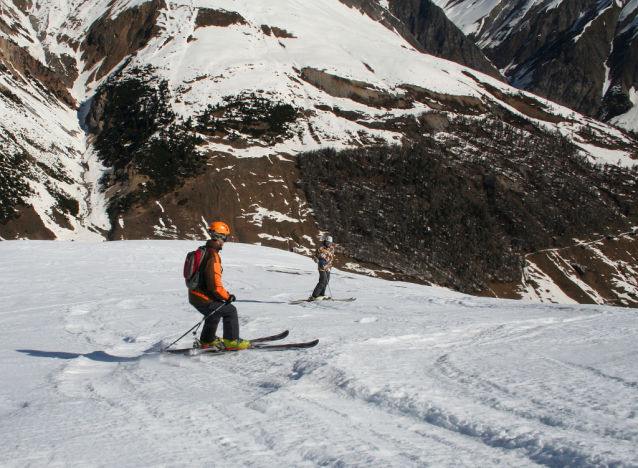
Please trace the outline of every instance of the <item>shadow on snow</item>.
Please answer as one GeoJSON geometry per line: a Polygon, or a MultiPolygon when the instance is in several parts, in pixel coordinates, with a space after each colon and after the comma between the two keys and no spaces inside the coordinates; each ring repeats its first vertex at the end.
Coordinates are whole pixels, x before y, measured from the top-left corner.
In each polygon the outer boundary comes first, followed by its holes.
{"type": "Polygon", "coordinates": [[[30,356],[69,360],[78,358],[79,357],[85,357],[93,361],[106,362],[131,362],[140,360],[142,356],[132,357],[124,357],[114,356],[102,351],[95,351],[87,354],[63,352],[57,352],[33,350],[15,350],[18,352],[24,353],[30,356]]]}

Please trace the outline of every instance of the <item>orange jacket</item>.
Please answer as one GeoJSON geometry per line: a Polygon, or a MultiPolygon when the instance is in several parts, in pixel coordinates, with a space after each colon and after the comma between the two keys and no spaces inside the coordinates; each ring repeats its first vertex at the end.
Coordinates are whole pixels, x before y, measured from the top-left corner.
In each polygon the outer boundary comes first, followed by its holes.
{"type": "Polygon", "coordinates": [[[195,307],[199,307],[207,305],[213,302],[223,301],[229,299],[230,295],[227,290],[223,287],[222,280],[222,272],[221,259],[216,249],[211,246],[212,241],[209,240],[206,244],[207,250],[199,270],[203,273],[204,279],[203,285],[194,290],[189,290],[189,303],[195,307]]]}

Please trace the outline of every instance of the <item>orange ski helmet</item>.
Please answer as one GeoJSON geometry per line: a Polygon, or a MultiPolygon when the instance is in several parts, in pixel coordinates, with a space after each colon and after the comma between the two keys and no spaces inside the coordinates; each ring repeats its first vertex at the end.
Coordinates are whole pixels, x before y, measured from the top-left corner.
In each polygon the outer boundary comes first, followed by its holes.
{"type": "Polygon", "coordinates": [[[209,228],[209,234],[214,237],[226,237],[230,236],[230,230],[227,224],[220,222],[213,222],[209,228]]]}

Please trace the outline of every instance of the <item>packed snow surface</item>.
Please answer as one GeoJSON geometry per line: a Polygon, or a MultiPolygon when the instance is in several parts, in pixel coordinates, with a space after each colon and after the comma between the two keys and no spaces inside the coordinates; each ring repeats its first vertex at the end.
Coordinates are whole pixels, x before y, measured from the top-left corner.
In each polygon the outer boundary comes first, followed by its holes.
{"type": "Polygon", "coordinates": [[[334,297],[357,297],[356,302],[321,302],[292,305],[288,301],[307,297],[318,279],[314,263],[305,256],[252,245],[227,243],[222,253],[225,287],[236,296],[244,339],[290,330],[289,342],[320,338],[319,346],[308,350],[270,352],[251,350],[222,355],[168,356],[157,352],[199,322],[200,316],[187,302],[181,272],[184,255],[200,243],[189,241],[138,241],[95,243],[0,241],[0,318],[3,334],[0,346],[0,465],[4,467],[315,467],[535,467],[638,467],[638,316],[635,310],[599,306],[542,304],[470,297],[445,290],[334,271],[330,286],[334,297]]]}

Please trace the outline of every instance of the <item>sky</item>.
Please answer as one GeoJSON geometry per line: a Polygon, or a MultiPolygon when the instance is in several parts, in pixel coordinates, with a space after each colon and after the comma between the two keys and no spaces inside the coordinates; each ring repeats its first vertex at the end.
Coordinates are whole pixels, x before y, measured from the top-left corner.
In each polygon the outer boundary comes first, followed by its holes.
{"type": "MultiPolygon", "coordinates": [[[[313,349],[275,352],[248,350],[229,354],[193,356],[162,355],[158,352],[196,324],[201,316],[188,303],[181,270],[186,253],[200,245],[195,241],[130,241],[95,243],[35,241],[0,241],[0,374],[0,466],[5,467],[307,467],[638,467],[638,315],[634,309],[589,305],[557,305],[473,297],[442,289],[334,271],[329,287],[333,297],[357,297],[355,302],[289,303],[309,296],[319,276],[309,257],[249,244],[227,243],[222,253],[224,287],[237,297],[242,337],[247,339],[291,330],[286,342],[321,340],[313,349]]],[[[190,337],[177,344],[189,345],[190,337]]]]}

